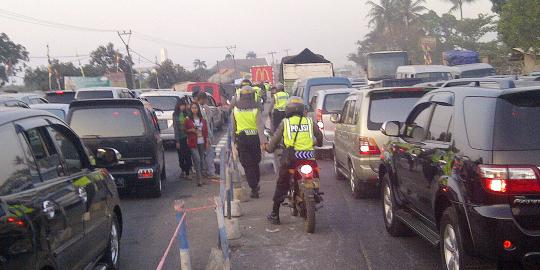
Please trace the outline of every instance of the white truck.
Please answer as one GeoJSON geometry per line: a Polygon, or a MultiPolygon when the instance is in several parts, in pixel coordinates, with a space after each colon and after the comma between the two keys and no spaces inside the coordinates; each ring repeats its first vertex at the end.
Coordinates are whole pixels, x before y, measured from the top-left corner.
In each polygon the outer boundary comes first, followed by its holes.
{"type": "Polygon", "coordinates": [[[308,49],[306,49],[297,55],[283,58],[281,66],[281,78],[284,83],[285,89],[287,92],[291,93],[293,85],[296,81],[309,78],[320,77],[333,77],[334,73],[333,64],[322,56],[315,54],[308,49]]]}

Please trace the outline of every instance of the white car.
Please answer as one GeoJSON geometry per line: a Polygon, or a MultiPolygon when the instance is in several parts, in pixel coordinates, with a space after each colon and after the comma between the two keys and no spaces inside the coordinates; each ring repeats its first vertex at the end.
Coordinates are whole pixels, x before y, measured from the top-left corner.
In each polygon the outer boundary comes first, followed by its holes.
{"type": "Polygon", "coordinates": [[[90,88],[83,88],[77,90],[75,96],[75,100],[102,99],[106,99],[111,98],[115,99],[128,98],[136,98],[133,94],[128,88],[116,87],[94,87],[90,88]]]}

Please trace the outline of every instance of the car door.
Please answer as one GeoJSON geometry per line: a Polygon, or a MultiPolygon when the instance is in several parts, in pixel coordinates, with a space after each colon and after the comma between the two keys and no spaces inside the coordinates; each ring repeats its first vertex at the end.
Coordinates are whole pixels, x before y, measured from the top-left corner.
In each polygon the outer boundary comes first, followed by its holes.
{"type": "Polygon", "coordinates": [[[36,206],[43,215],[43,221],[42,228],[45,235],[44,239],[52,255],[52,259],[56,265],[69,269],[80,269],[90,262],[80,255],[84,253],[84,227],[83,220],[86,210],[85,194],[73,184],[73,179],[68,175],[66,166],[62,161],[61,157],[47,129],[51,122],[60,122],[56,118],[34,118],[17,121],[16,125],[24,146],[28,148],[37,169],[41,182],[35,185],[36,206]]]}
{"type": "Polygon", "coordinates": [[[111,214],[107,204],[107,199],[110,192],[101,171],[91,169],[90,163],[81,143],[75,134],[69,129],[63,125],[57,123],[47,127],[47,129],[60,156],[67,175],[72,182],[77,192],[85,207],[85,211],[83,215],[84,231],[85,235],[84,242],[84,250],[86,251],[78,256],[85,256],[80,259],[89,262],[95,260],[107,246],[111,219],[111,214]]]}
{"type": "Polygon", "coordinates": [[[34,239],[42,239],[38,232],[32,228],[40,228],[41,214],[40,216],[39,206],[35,205],[34,201],[37,197],[34,188],[34,184],[33,180],[39,181],[35,167],[33,173],[31,172],[32,162],[28,160],[21,146],[13,124],[9,123],[0,127],[1,148],[3,152],[0,156],[0,269],[18,269],[25,270],[35,269],[39,266],[37,252],[43,252],[47,247],[40,248],[34,239]]]}
{"type": "Polygon", "coordinates": [[[353,141],[355,134],[354,132],[355,128],[355,119],[356,115],[355,111],[356,103],[357,96],[353,96],[349,103],[347,110],[346,116],[343,122],[343,132],[342,136],[343,150],[343,154],[340,161],[343,166],[348,166],[348,161],[352,148],[353,141]]]}
{"type": "Polygon", "coordinates": [[[340,118],[338,123],[336,123],[335,135],[334,142],[335,157],[336,161],[340,164],[342,164],[342,163],[344,152],[343,147],[344,149],[344,141],[343,137],[345,133],[344,126],[344,121],[348,112],[351,101],[351,99],[347,99],[349,100],[346,100],[342,110],[340,114],[340,118]]]}
{"type": "Polygon", "coordinates": [[[413,109],[406,122],[403,132],[403,137],[393,144],[395,158],[395,172],[398,188],[398,193],[409,205],[413,209],[417,210],[419,200],[418,189],[414,186],[419,178],[423,178],[423,165],[425,150],[425,139],[433,107],[430,102],[419,104],[413,109]]]}
{"type": "MultiPolygon", "coordinates": [[[[444,181],[444,177],[450,175],[450,164],[454,154],[451,149],[453,109],[453,106],[445,104],[434,104],[434,107],[427,134],[422,149],[423,152],[419,162],[422,166],[422,172],[413,179],[412,186],[413,194],[416,194],[418,202],[417,207],[421,212],[424,217],[433,222],[435,218],[433,209],[434,195],[439,187],[439,181],[444,181]]],[[[436,99],[440,96],[446,94],[439,94],[434,96],[432,100],[436,99]]]]}
{"type": "MultiPolygon", "coordinates": [[[[157,159],[159,165],[158,168],[163,168],[165,163],[164,156],[164,146],[163,141],[160,135],[159,134],[160,132],[157,117],[154,110],[150,108],[146,108],[145,110],[147,115],[147,117],[152,124],[148,127],[150,132],[156,140],[156,161],[157,159]]],[[[161,171],[158,173],[162,173],[161,171]]]]}

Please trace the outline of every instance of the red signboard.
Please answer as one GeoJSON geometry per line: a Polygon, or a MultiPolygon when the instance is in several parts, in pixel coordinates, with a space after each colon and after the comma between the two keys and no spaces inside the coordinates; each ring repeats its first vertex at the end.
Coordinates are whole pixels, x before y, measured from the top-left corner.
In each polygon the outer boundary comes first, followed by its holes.
{"type": "Polygon", "coordinates": [[[251,68],[252,79],[253,83],[266,82],[274,83],[273,82],[273,70],[271,66],[256,66],[251,68]]]}

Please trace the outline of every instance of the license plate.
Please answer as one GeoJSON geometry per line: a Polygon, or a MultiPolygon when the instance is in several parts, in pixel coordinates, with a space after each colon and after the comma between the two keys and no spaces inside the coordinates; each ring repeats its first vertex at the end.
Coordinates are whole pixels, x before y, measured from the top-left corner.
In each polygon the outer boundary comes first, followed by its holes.
{"type": "Polygon", "coordinates": [[[120,187],[124,187],[125,183],[125,179],[121,177],[116,177],[115,179],[117,180],[115,181],[117,186],[120,187]]]}

